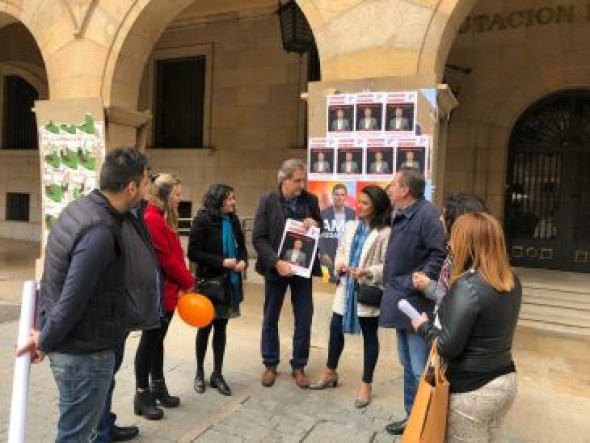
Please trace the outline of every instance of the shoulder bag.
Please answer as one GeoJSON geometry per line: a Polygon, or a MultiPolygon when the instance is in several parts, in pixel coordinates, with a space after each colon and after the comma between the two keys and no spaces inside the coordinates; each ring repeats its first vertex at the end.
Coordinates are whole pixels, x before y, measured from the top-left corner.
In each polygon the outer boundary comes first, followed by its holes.
{"type": "Polygon", "coordinates": [[[225,303],[227,291],[226,290],[226,275],[225,273],[219,276],[209,278],[197,277],[195,287],[196,291],[210,299],[213,304],[221,304],[225,303]]]}

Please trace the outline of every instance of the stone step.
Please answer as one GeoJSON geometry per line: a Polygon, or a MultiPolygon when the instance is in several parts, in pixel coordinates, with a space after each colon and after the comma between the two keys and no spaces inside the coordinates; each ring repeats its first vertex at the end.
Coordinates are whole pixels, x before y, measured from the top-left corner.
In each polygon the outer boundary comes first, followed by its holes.
{"type": "Polygon", "coordinates": [[[587,301],[580,301],[564,299],[561,298],[557,295],[552,297],[532,295],[524,293],[523,296],[523,304],[537,305],[570,309],[574,309],[580,311],[588,311],[590,314],[590,299],[587,301]]]}
{"type": "Polygon", "coordinates": [[[561,335],[569,336],[573,335],[583,337],[590,337],[590,330],[587,328],[582,328],[575,326],[550,323],[544,320],[538,320],[521,315],[519,319],[518,326],[522,326],[553,333],[561,335]]]}
{"type": "Polygon", "coordinates": [[[520,320],[528,320],[537,322],[541,325],[545,324],[550,325],[559,325],[563,327],[569,327],[580,332],[586,331],[586,334],[590,335],[590,311],[581,311],[569,308],[539,305],[523,303],[520,315],[520,320]]]}
{"type": "Polygon", "coordinates": [[[526,283],[523,287],[523,295],[530,297],[548,299],[564,300],[586,304],[590,303],[590,291],[579,289],[575,290],[556,287],[548,287],[544,285],[528,285],[526,283]]]}

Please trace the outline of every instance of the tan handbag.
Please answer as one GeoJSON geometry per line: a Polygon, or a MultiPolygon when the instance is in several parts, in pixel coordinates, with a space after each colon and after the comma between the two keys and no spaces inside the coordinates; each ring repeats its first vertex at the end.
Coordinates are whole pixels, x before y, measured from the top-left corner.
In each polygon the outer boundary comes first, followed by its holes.
{"type": "Polygon", "coordinates": [[[443,443],[445,439],[449,398],[449,383],[445,376],[445,369],[441,364],[437,349],[437,340],[434,340],[424,372],[420,380],[411,413],[400,443],[443,443]]]}

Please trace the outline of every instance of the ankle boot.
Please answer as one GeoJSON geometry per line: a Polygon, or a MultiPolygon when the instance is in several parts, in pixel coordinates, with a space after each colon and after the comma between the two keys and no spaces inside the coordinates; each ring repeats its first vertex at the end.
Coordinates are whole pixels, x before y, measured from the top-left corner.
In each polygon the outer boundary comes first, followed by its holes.
{"type": "Polygon", "coordinates": [[[180,402],[179,397],[175,396],[171,396],[168,391],[164,380],[153,380],[150,388],[153,398],[162,406],[169,408],[174,408],[179,406],[180,402]]]}
{"type": "Polygon", "coordinates": [[[210,382],[210,386],[217,389],[220,394],[227,396],[231,396],[231,390],[229,386],[228,386],[223,377],[221,374],[214,373],[211,375],[210,382]]]}
{"type": "Polygon", "coordinates": [[[143,415],[146,419],[151,420],[158,420],[162,418],[163,414],[163,410],[157,407],[151,393],[147,390],[143,391],[144,392],[137,391],[134,398],[134,413],[139,416],[143,415]]]}

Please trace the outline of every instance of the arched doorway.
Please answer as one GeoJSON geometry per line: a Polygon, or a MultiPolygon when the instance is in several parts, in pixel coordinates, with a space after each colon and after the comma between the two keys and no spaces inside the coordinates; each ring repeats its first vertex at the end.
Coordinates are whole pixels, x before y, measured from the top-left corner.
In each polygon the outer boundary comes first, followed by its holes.
{"type": "Polygon", "coordinates": [[[583,272],[590,272],[590,173],[590,90],[571,90],[552,94],[533,105],[520,117],[513,129],[510,140],[506,193],[505,224],[511,258],[513,265],[583,272]]]}

